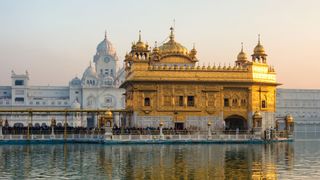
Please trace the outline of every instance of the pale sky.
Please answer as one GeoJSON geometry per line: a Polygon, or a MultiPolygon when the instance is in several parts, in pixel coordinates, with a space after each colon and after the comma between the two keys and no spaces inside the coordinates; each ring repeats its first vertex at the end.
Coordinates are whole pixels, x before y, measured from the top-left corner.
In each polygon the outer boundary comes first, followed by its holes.
{"type": "Polygon", "coordinates": [[[81,78],[85,69],[93,58],[97,44],[104,39],[104,31],[107,30],[109,39],[114,45],[122,65],[123,58],[126,52],[130,50],[131,42],[137,40],[139,30],[141,30],[143,39],[153,46],[155,41],[161,42],[168,36],[170,27],[175,19],[175,26],[176,40],[190,49],[195,42],[200,65],[209,63],[233,64],[240,49],[241,42],[244,42],[244,50],[250,57],[257,42],[257,34],[261,34],[261,41],[268,55],[267,62],[276,68],[278,82],[283,84],[281,88],[320,88],[320,0],[223,0],[218,1],[212,0],[153,0],[116,0],[112,1],[100,0],[0,0],[0,86],[11,84],[11,69],[18,74],[29,71],[31,85],[66,85],[76,75],[81,78]]]}

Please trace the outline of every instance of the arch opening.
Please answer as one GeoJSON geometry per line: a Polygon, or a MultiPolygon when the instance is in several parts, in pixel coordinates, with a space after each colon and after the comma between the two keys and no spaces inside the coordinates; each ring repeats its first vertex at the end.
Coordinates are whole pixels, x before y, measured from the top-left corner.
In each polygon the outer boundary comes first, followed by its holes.
{"type": "Polygon", "coordinates": [[[247,120],[241,116],[235,115],[234,115],[227,117],[225,120],[226,130],[237,130],[237,129],[241,131],[247,130],[248,128],[247,120]]]}

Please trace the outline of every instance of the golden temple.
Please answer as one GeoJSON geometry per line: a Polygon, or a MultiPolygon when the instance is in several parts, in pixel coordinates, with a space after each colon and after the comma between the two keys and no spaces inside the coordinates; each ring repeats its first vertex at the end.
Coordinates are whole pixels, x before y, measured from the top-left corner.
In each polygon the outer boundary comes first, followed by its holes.
{"type": "Polygon", "coordinates": [[[199,130],[208,129],[207,124],[213,122],[213,129],[242,130],[248,130],[255,128],[263,130],[267,128],[275,127],[275,116],[276,86],[280,84],[276,82],[276,74],[273,67],[267,64],[267,55],[260,41],[260,37],[252,55],[252,59],[248,60],[247,56],[242,47],[234,66],[209,66],[200,66],[196,64],[198,61],[195,47],[189,50],[175,40],[174,28],[170,28],[169,40],[158,47],[157,42],[152,50],[148,45],[142,41],[140,32],[138,42],[132,44],[131,52],[126,54],[125,59],[126,81],[120,86],[126,89],[126,94],[127,126],[134,127],[158,127],[160,122],[163,122],[165,128],[185,129],[183,128],[199,130]]]}

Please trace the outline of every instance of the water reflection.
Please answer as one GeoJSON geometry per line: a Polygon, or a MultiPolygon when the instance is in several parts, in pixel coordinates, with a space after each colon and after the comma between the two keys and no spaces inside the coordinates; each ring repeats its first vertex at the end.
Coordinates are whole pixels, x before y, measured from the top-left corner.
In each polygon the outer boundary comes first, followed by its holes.
{"type": "Polygon", "coordinates": [[[99,178],[110,179],[225,179],[283,179],[281,178],[299,179],[304,176],[308,177],[312,176],[316,177],[320,175],[319,170],[319,151],[320,143],[306,142],[296,142],[294,143],[281,143],[261,145],[214,145],[210,144],[202,145],[115,145],[111,146],[107,145],[83,144],[31,145],[4,145],[0,146],[0,177],[7,178],[22,178],[87,179],[95,179],[99,178]],[[312,162],[315,168],[302,166],[312,162]],[[309,171],[308,175],[305,171],[309,171]]]}

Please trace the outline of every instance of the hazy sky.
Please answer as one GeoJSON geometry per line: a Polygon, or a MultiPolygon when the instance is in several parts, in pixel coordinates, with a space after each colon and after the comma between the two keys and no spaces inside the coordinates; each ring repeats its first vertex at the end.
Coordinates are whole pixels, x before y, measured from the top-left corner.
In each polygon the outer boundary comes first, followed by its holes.
{"type": "Polygon", "coordinates": [[[267,61],[276,68],[278,82],[283,83],[282,88],[320,88],[320,0],[225,0],[221,1],[207,0],[191,1],[183,0],[116,0],[112,1],[100,0],[0,0],[0,85],[10,85],[11,81],[10,77],[12,68],[17,73],[23,73],[28,69],[30,76],[30,85],[66,85],[76,75],[81,78],[85,69],[93,58],[97,44],[104,38],[104,32],[107,28],[109,38],[116,48],[120,60],[123,61],[124,54],[130,50],[131,42],[138,39],[138,30],[142,30],[142,38],[153,46],[154,41],[162,42],[169,35],[169,29],[175,19],[176,40],[188,48],[192,48],[192,44],[195,43],[201,65],[210,63],[233,64],[240,49],[241,42],[244,42],[244,50],[250,56],[257,41],[257,34],[261,33],[261,40],[268,55],[267,61]]]}

